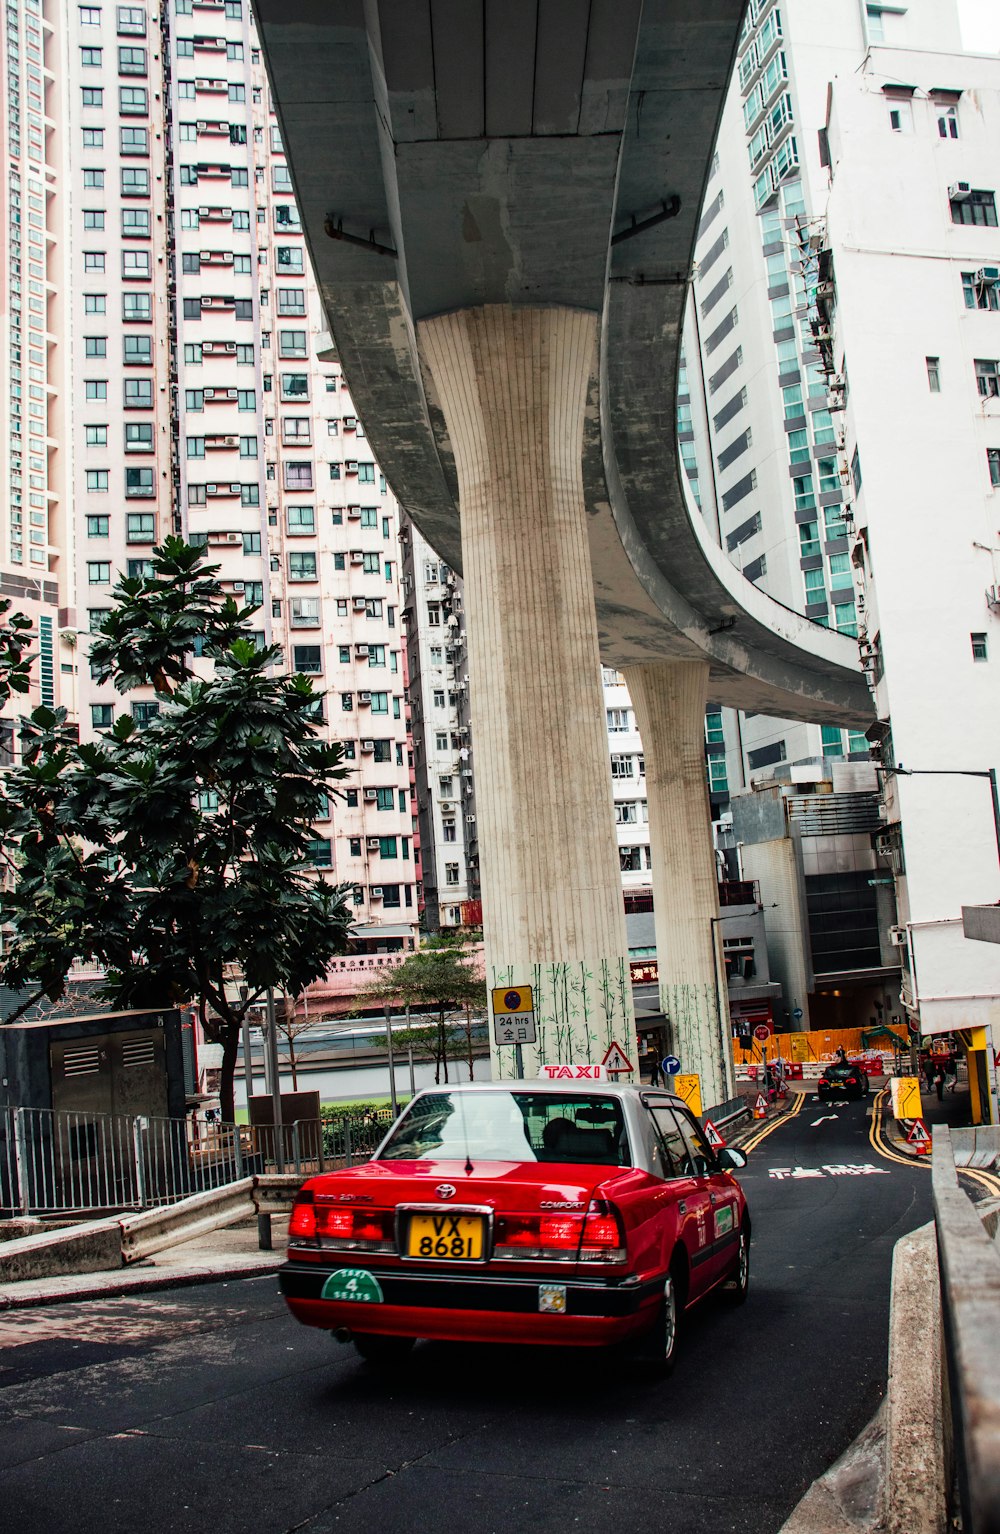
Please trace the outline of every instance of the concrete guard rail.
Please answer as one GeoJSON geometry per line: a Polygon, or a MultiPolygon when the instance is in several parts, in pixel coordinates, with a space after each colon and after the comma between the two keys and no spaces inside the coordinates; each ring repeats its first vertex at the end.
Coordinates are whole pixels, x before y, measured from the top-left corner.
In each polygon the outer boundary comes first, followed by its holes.
{"type": "Polygon", "coordinates": [[[300,1174],[273,1174],[248,1177],[220,1188],[198,1193],[173,1205],[137,1214],[124,1215],[32,1235],[0,1245],[0,1284],[121,1268],[145,1260],[166,1249],[257,1215],[262,1249],[270,1250],[270,1215],[289,1210],[304,1179],[300,1174]]]}
{"type": "Polygon", "coordinates": [[[953,1439],[964,1534],[1000,1534],[1000,1251],[969,1198],[959,1185],[951,1136],[947,1127],[934,1126],[932,1179],[942,1306],[944,1352],[947,1369],[953,1439]]]}

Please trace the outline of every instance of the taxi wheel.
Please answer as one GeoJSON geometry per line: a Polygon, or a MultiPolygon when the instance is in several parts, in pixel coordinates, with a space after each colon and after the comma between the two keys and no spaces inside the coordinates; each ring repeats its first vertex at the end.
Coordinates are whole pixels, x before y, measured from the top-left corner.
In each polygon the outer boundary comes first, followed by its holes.
{"type": "Polygon", "coordinates": [[[671,1374],[675,1364],[684,1308],[684,1285],[682,1275],[674,1267],[667,1276],[654,1323],[634,1347],[633,1356],[643,1371],[661,1378],[671,1374]]]}
{"type": "Polygon", "coordinates": [[[745,1223],[740,1231],[737,1259],[731,1278],[724,1284],[723,1291],[726,1298],[731,1304],[738,1305],[744,1303],[748,1297],[749,1285],[750,1237],[745,1223]]]}
{"type": "Polygon", "coordinates": [[[365,1361],[383,1368],[398,1366],[404,1363],[415,1343],[415,1338],[374,1334],[355,1333],[352,1338],[356,1350],[365,1361]]]}

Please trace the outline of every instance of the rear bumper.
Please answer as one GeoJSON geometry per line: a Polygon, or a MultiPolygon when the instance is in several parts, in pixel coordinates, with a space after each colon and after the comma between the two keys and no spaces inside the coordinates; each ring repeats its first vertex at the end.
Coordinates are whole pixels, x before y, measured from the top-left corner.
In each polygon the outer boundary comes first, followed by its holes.
{"type": "Polygon", "coordinates": [[[430,1339],[608,1346],[638,1334],[651,1324],[662,1288],[662,1279],[640,1282],[571,1279],[560,1273],[524,1277],[400,1271],[371,1268],[384,1296],[382,1303],[322,1299],[322,1289],[334,1266],[290,1261],[279,1272],[279,1284],[293,1314],[302,1323],[332,1330],[343,1327],[367,1333],[413,1336],[430,1339]],[[566,1310],[561,1315],[539,1311],[539,1290],[551,1283],[566,1287],[566,1310]]]}

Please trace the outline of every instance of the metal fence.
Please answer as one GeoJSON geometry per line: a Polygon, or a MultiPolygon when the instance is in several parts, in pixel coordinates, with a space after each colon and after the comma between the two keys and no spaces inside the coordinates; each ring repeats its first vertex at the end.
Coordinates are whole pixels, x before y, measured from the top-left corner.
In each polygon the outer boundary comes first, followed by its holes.
{"type": "Polygon", "coordinates": [[[280,1170],[306,1175],[366,1157],[388,1126],[362,1123],[352,1131],[338,1122],[300,1121],[282,1127],[280,1142],[276,1130],[228,1124],[205,1124],[202,1120],[54,1111],[49,1109],[13,1108],[0,1113],[0,1216],[45,1216],[104,1213],[155,1208],[251,1175],[280,1170]]]}

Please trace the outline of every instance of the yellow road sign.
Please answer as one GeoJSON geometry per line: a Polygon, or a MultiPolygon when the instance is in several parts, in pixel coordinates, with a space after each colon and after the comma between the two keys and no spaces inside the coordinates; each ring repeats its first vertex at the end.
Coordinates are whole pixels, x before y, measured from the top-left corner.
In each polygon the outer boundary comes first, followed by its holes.
{"type": "Polygon", "coordinates": [[[673,1079],[673,1086],[676,1093],[696,1117],[700,1117],[702,1112],[702,1104],[700,1086],[700,1077],[696,1074],[678,1074],[673,1079]]]}
{"type": "Polygon", "coordinates": [[[492,1012],[497,1017],[529,1012],[533,1012],[533,993],[531,985],[492,988],[492,1012]]]}
{"type": "Polygon", "coordinates": [[[919,1119],[922,1115],[922,1108],[919,1079],[911,1076],[895,1078],[891,1079],[892,1112],[897,1119],[919,1119]]]}

